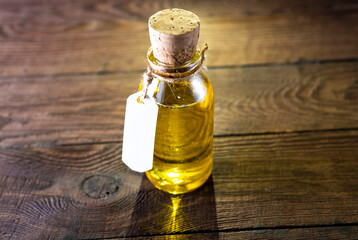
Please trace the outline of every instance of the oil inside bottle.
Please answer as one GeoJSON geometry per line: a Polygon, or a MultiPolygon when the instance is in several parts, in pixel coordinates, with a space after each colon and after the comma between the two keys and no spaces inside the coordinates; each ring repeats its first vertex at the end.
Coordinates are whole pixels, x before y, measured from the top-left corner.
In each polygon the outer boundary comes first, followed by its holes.
{"type": "Polygon", "coordinates": [[[211,173],[212,169],[213,133],[214,93],[210,82],[206,75],[201,71],[184,80],[178,80],[172,81],[158,78],[158,86],[152,97],[154,98],[159,107],[156,132],[153,167],[152,170],[146,172],[147,177],[157,188],[173,194],[179,194],[191,191],[199,187],[207,180],[211,173]]]}

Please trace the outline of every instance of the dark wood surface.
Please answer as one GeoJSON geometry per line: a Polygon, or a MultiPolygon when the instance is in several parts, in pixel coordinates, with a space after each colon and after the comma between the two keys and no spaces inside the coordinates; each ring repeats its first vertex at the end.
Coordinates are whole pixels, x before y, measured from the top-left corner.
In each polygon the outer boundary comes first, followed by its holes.
{"type": "Polygon", "coordinates": [[[0,49],[0,73],[4,76],[14,75],[18,76],[49,74],[100,73],[142,70],[146,65],[144,58],[149,45],[147,22],[149,16],[158,10],[174,6],[190,9],[200,16],[202,25],[200,43],[208,41],[210,45],[210,56],[206,65],[218,67],[310,61],[348,59],[358,58],[358,29],[354,26],[358,19],[356,1],[299,1],[261,1],[257,3],[253,1],[193,1],[196,2],[178,0],[171,2],[159,1],[155,4],[144,1],[77,1],[67,0],[50,3],[38,0],[20,0],[16,1],[2,0],[0,4],[0,38],[1,42],[0,49]]]}
{"type": "MultiPolygon", "coordinates": [[[[252,134],[280,132],[346,129],[358,129],[358,62],[346,62],[344,63],[324,63],[240,68],[216,69],[209,70],[208,74],[213,82],[216,97],[215,108],[215,135],[220,136],[240,134],[252,134]]],[[[1,95],[0,101],[1,117],[0,147],[39,147],[65,144],[121,141],[124,117],[125,101],[128,95],[137,90],[141,73],[98,74],[55,76],[7,77],[0,81],[1,95]]]]}
{"type": "Polygon", "coordinates": [[[358,233],[358,1],[282,1],[153,1],[77,1],[1,0],[0,8],[0,239],[289,239],[357,239],[358,233]],[[170,7],[181,7],[197,13],[202,21],[200,45],[205,41],[209,42],[208,72],[215,89],[215,105],[214,170],[208,182],[198,190],[181,196],[172,196],[154,188],[143,174],[132,172],[121,161],[122,131],[126,97],[137,89],[141,75],[145,68],[144,58],[148,47],[147,18],[158,10],[170,7]]]}

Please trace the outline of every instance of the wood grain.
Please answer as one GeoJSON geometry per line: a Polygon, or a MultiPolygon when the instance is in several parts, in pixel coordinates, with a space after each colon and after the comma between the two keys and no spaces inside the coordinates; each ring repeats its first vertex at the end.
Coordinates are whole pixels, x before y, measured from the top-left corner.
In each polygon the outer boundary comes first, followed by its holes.
{"type": "Polygon", "coordinates": [[[38,1],[27,2],[22,0],[13,2],[7,1],[0,3],[0,74],[4,76],[19,75],[74,73],[87,73],[129,71],[144,69],[146,64],[143,59],[149,46],[147,19],[158,10],[175,6],[189,9],[197,13],[201,19],[201,44],[205,41],[209,42],[210,56],[207,61],[208,66],[234,66],[256,64],[279,63],[303,61],[314,61],[358,58],[358,30],[350,24],[358,21],[358,13],[355,1],[303,1],[299,3],[292,1],[265,1],[259,2],[235,1],[225,2],[217,1],[188,3],[191,1],[175,1],[171,3],[159,1],[155,4],[150,4],[143,1],[128,2],[106,1],[61,1],[57,3],[38,1]]]}
{"type": "MultiPolygon", "coordinates": [[[[208,73],[213,83],[216,97],[215,120],[215,135],[244,134],[275,132],[304,131],[352,128],[358,128],[358,62],[349,62],[348,63],[304,64],[296,65],[216,69],[211,69],[208,73]]],[[[122,141],[122,135],[125,105],[125,99],[136,90],[140,80],[140,73],[122,73],[122,74],[59,76],[8,77],[0,80],[0,147],[41,147],[65,144],[122,141]]]]}
{"type": "Polygon", "coordinates": [[[319,0],[201,1],[179,0],[166,1],[74,0],[49,1],[37,0],[2,0],[0,4],[0,239],[269,239],[356,239],[358,234],[358,29],[354,23],[358,22],[358,3],[353,0],[319,0]],[[143,174],[130,171],[121,161],[123,120],[126,96],[136,91],[142,73],[146,66],[144,57],[149,46],[147,20],[156,11],[177,6],[195,12],[202,19],[200,45],[207,40],[210,49],[207,63],[216,94],[215,113],[214,168],[211,178],[196,192],[178,196],[169,195],[154,188],[143,174]]]}
{"type": "MultiPolygon", "coordinates": [[[[284,240],[289,239],[324,239],[328,240],[339,239],[356,239],[358,231],[358,226],[345,226],[343,227],[325,227],[309,228],[287,229],[271,229],[259,230],[239,231],[212,233],[183,234],[169,235],[160,236],[140,237],[131,237],[131,239],[138,239],[142,240],[146,239],[165,240],[169,239],[173,240],[180,239],[254,239],[258,240],[275,239],[280,239],[284,240]]],[[[120,238],[113,238],[116,239],[122,239],[120,238]]]]}
{"type": "Polygon", "coordinates": [[[222,16],[250,16],[254,15],[265,16],[288,15],[294,14],[297,15],[336,15],[357,10],[356,0],[319,0],[311,1],[307,0],[297,1],[273,0],[250,1],[240,0],[234,1],[212,0],[203,1],[177,0],[173,0],[169,2],[165,0],[157,0],[150,3],[142,0],[134,0],[130,2],[114,0],[110,0],[99,2],[95,0],[65,0],[48,3],[40,0],[13,0],[9,1],[4,0],[0,2],[1,12],[0,19],[3,23],[26,22],[30,22],[35,19],[37,24],[43,20],[43,16],[50,17],[56,16],[57,21],[61,20],[70,22],[75,20],[78,21],[84,21],[94,17],[101,20],[107,20],[114,17],[120,20],[126,20],[147,21],[148,17],[157,11],[164,9],[174,7],[188,9],[204,17],[222,16]]]}
{"type": "Polygon", "coordinates": [[[333,238],[354,236],[357,231],[358,215],[358,188],[356,177],[358,173],[358,131],[332,131],[332,132],[269,134],[258,136],[229,137],[215,138],[214,151],[214,168],[212,179],[198,191],[174,198],[156,189],[141,175],[128,170],[120,161],[121,149],[120,144],[79,145],[55,148],[18,150],[10,149],[0,151],[0,173],[2,177],[0,197],[0,231],[3,237],[26,239],[56,238],[64,239],[147,236],[152,235],[206,232],[212,236],[233,239],[236,233],[218,233],[222,231],[241,231],[242,236],[252,236],[258,239],[277,235],[281,239],[292,236],[300,236],[304,239],[310,238],[308,234],[333,238]],[[119,182],[119,189],[117,193],[101,199],[88,198],[81,188],[83,181],[92,175],[113,177],[119,182]],[[175,201],[179,207],[173,208],[175,201]],[[302,231],[297,227],[305,227],[302,231]]]}

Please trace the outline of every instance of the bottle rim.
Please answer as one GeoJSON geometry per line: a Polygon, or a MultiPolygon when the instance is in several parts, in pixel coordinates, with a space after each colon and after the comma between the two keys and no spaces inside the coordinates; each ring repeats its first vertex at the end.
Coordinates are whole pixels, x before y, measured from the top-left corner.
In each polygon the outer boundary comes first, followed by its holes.
{"type": "Polygon", "coordinates": [[[164,64],[157,60],[154,56],[152,47],[150,47],[147,52],[148,72],[149,70],[152,74],[167,78],[182,78],[187,77],[199,71],[203,65],[204,58],[205,60],[204,53],[206,51],[201,51],[198,47],[192,59],[181,65],[176,66],[164,64]]]}

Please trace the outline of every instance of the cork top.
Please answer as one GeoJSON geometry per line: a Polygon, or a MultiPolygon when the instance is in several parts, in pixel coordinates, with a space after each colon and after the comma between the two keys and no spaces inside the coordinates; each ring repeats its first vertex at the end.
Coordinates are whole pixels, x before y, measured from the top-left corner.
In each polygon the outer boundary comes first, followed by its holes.
{"type": "Polygon", "coordinates": [[[200,24],[200,20],[198,16],[189,11],[181,9],[174,8],[172,9],[166,9],[156,13],[149,18],[149,31],[154,57],[161,63],[169,65],[181,65],[189,60],[194,56],[199,36],[200,24]]]}

